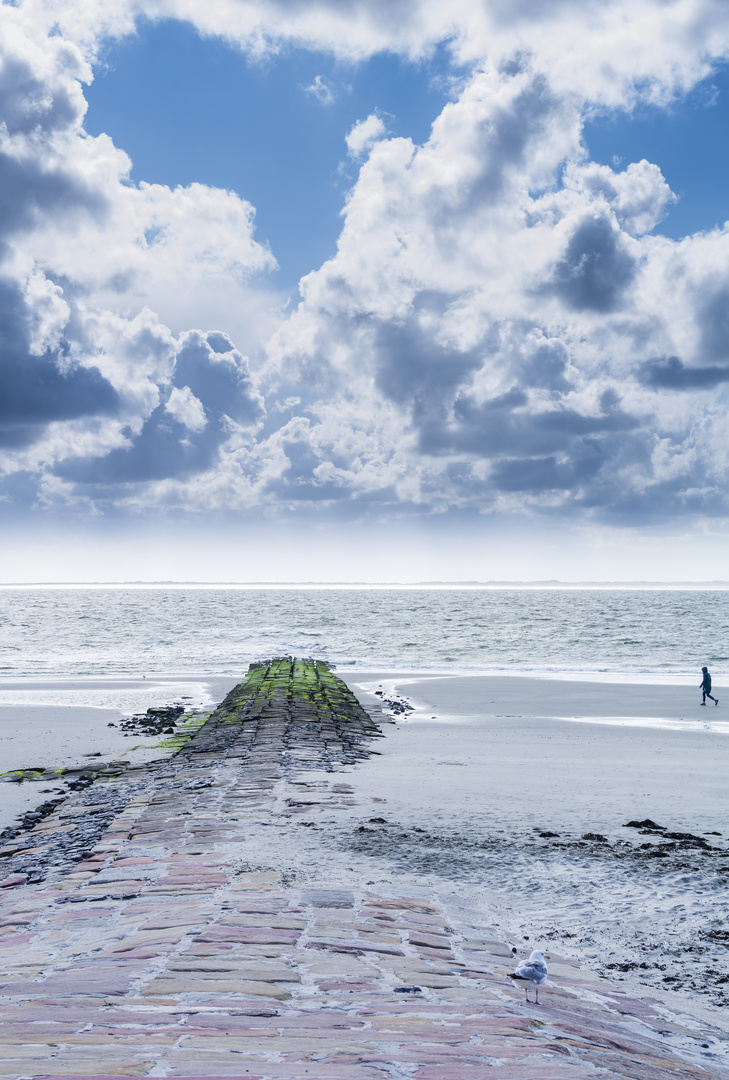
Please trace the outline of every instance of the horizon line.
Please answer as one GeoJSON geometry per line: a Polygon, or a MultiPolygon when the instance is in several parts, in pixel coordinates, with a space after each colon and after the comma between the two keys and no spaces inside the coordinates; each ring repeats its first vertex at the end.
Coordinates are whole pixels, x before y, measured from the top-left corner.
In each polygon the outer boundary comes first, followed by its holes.
{"type": "Polygon", "coordinates": [[[204,588],[227,587],[256,589],[267,588],[481,588],[526,587],[558,587],[568,588],[591,587],[636,587],[641,586],[654,588],[669,587],[729,587],[729,579],[704,579],[700,580],[682,579],[671,580],[647,579],[586,579],[571,581],[551,578],[547,579],[517,579],[459,580],[436,579],[416,581],[360,581],[352,580],[330,581],[239,581],[227,580],[219,581],[164,579],[133,579],[122,581],[38,581],[0,582],[0,588],[81,588],[100,587],[104,588],[125,587],[199,587],[204,588]]]}

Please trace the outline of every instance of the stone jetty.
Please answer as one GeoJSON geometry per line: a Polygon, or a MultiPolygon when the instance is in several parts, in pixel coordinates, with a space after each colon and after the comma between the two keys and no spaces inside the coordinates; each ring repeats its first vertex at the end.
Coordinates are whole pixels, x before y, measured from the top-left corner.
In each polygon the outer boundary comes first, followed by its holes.
{"type": "Polygon", "coordinates": [[[376,747],[382,728],[325,664],[282,659],[255,666],[198,731],[171,756],[145,767],[110,770],[5,844],[0,863],[0,1076],[21,1077],[241,1077],[254,1080],[640,1080],[729,1078],[716,1038],[664,1015],[587,970],[553,956],[540,1007],[528,1003],[506,976],[514,964],[511,944],[485,923],[455,915],[426,896],[340,881],[320,871],[316,853],[326,831],[325,816],[353,802],[346,775],[376,747]],[[310,857],[305,882],[291,875],[277,838],[294,835],[305,839],[310,857]],[[323,822],[316,829],[292,828],[315,815],[323,822]]]}

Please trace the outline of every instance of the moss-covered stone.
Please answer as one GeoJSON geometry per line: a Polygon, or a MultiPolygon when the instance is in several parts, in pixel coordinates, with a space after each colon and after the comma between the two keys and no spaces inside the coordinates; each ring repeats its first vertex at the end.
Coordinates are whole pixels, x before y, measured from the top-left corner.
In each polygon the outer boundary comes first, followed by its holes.
{"type": "Polygon", "coordinates": [[[274,753],[274,744],[280,760],[289,763],[317,760],[326,767],[352,762],[368,756],[367,740],[382,734],[347,685],[333,673],[329,664],[318,660],[287,657],[273,658],[251,664],[245,679],[233,689],[200,729],[179,752],[185,755],[227,751],[239,741],[243,732],[250,747],[274,753]]]}

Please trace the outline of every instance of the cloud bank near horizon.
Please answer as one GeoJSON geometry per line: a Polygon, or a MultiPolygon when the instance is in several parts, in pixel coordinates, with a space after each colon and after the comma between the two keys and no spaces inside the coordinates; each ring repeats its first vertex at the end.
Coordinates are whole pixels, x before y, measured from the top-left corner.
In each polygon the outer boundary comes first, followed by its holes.
{"type": "Polygon", "coordinates": [[[729,440],[729,227],[673,241],[652,231],[676,199],[657,166],[644,159],[613,168],[590,161],[581,134],[586,117],[683,96],[729,54],[729,29],[719,0],[564,0],[546,7],[535,0],[405,4],[223,0],[204,9],[188,0],[23,1],[1,7],[0,263],[0,461],[6,510],[33,505],[60,512],[236,509],[266,516],[320,507],[334,516],[443,513],[456,509],[506,515],[538,514],[617,524],[725,517],[729,440]],[[453,92],[423,145],[389,135],[386,119],[373,112],[342,137],[342,156],[358,163],[335,256],[301,280],[302,301],[291,311],[267,279],[277,256],[255,232],[255,209],[242,194],[199,184],[174,188],[130,180],[130,158],[106,136],[90,137],[84,129],[85,93],[101,48],[145,18],[189,20],[202,34],[222,36],[248,54],[284,64],[287,46],[326,51],[352,63],[387,49],[414,60],[445,44],[453,59],[453,92]],[[234,333],[220,331],[222,310],[236,312],[234,333]]]}

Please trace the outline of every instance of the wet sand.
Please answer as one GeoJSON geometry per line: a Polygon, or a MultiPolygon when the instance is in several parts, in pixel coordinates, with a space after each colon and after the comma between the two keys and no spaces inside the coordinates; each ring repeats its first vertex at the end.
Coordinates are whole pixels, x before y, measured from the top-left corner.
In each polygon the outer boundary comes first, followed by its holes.
{"type": "Polygon", "coordinates": [[[375,781],[395,805],[438,816],[477,810],[507,828],[513,825],[567,828],[579,821],[585,832],[619,828],[631,817],[670,821],[674,828],[720,830],[726,821],[729,766],[729,693],[726,698],[727,708],[701,707],[699,691],[692,687],[495,676],[418,677],[377,672],[340,675],[372,702],[378,688],[406,699],[416,710],[398,719],[397,735],[385,745],[375,781]]]}
{"type": "MultiPolygon", "coordinates": [[[[729,729],[719,686],[720,707],[699,707],[698,686],[496,676],[430,676],[338,671],[370,706],[387,699],[406,699],[415,710],[398,714],[370,760],[347,771],[361,809],[342,807],[317,858],[331,861],[331,874],[383,883],[394,879],[460,898],[458,903],[500,912],[501,925],[526,943],[544,942],[570,956],[662,995],[678,989],[688,1004],[726,1005],[729,969],[729,929],[723,912],[728,870],[726,778],[729,774],[729,729]],[[663,834],[624,828],[629,821],[646,819],[663,826],[663,834]],[[670,832],[690,834],[704,842],[670,840],[670,832]]],[[[151,748],[159,739],[123,738],[117,729],[107,728],[107,715],[146,709],[186,695],[194,702],[220,700],[236,680],[188,676],[186,680],[79,680],[75,682],[4,684],[5,695],[25,698],[0,710],[4,746],[11,749],[6,768],[83,762],[85,753],[102,751],[105,759],[124,756],[139,762],[161,754],[151,748]]],[[[0,815],[5,821],[49,798],[44,784],[0,784],[0,815]]],[[[295,846],[287,857],[294,866],[301,862],[295,846]]]]}
{"type": "MultiPolygon", "coordinates": [[[[161,756],[161,751],[153,749],[161,737],[125,736],[119,725],[123,717],[181,700],[191,708],[212,708],[235,683],[236,679],[217,677],[171,677],[166,678],[134,679],[99,678],[30,680],[26,679],[0,679],[0,773],[21,769],[70,767],[128,757],[139,763],[161,756]]],[[[21,783],[0,783],[0,831],[13,823],[18,816],[47,799],[53,783],[21,783]]]]}
{"type": "MultiPolygon", "coordinates": [[[[550,948],[550,975],[535,1006],[509,978],[515,955],[529,954],[532,944],[495,924],[467,870],[468,845],[450,841],[427,871],[417,865],[419,843],[435,851],[440,837],[420,827],[396,829],[384,795],[362,795],[399,733],[382,718],[382,732],[329,680],[327,693],[291,695],[279,677],[272,691],[259,683],[236,692],[170,761],[134,768],[77,793],[1,852],[11,873],[1,884],[0,1044],[6,1072],[25,1077],[100,1075],[239,1077],[280,1080],[368,1080],[374,1072],[423,1080],[478,1080],[486,1074],[505,1080],[588,1080],[594,1078],[729,1080],[721,1011],[699,1018],[637,999],[589,962],[576,963],[550,948]]],[[[450,816],[451,830],[467,829],[467,814],[450,816]]],[[[427,801],[428,786],[421,783],[418,800],[427,801]]]]}
{"type": "Polygon", "coordinates": [[[416,709],[400,714],[377,757],[358,769],[352,784],[359,799],[377,799],[375,814],[383,823],[360,822],[341,843],[371,862],[373,880],[397,874],[400,880],[430,881],[434,890],[459,887],[464,903],[498,909],[502,926],[532,942],[555,948],[660,999],[681,997],[686,1007],[729,1005],[729,929],[724,902],[729,874],[726,779],[729,774],[729,727],[722,718],[722,706],[702,708],[694,687],[478,676],[419,678],[376,672],[346,676],[366,703],[381,689],[385,700],[406,702],[416,709]],[[660,830],[625,828],[629,822],[650,819],[660,830]]]}

